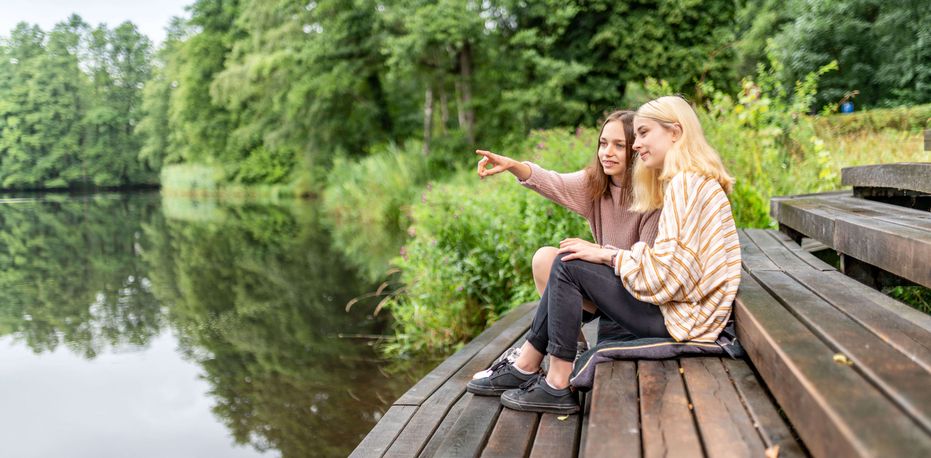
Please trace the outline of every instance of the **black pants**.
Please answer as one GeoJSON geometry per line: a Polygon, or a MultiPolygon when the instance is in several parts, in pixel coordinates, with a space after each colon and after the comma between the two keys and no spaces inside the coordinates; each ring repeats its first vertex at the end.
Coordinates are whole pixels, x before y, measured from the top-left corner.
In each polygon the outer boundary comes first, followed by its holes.
{"type": "Polygon", "coordinates": [[[542,296],[527,339],[539,352],[572,362],[576,356],[577,339],[582,319],[582,298],[592,301],[599,313],[617,323],[618,327],[639,338],[650,337],[671,337],[665,327],[663,317],[658,306],[637,300],[628,292],[610,266],[578,260],[563,261],[564,253],[555,258],[547,285],[542,296]]]}

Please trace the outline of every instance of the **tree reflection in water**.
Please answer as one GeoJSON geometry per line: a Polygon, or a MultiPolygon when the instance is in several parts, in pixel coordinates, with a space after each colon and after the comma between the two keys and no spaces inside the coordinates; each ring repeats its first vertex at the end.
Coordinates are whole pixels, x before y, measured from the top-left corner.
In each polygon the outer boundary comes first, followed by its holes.
{"type": "Polygon", "coordinates": [[[308,203],[228,205],[148,194],[75,198],[58,197],[42,203],[0,205],[0,335],[11,334],[39,354],[63,344],[89,359],[108,349],[142,346],[169,327],[178,338],[182,356],[200,365],[211,388],[215,414],[225,423],[238,443],[251,444],[259,450],[276,449],[284,456],[346,456],[394,400],[423,373],[423,368],[394,369],[391,377],[368,341],[336,338],[338,334],[376,334],[385,332],[387,322],[371,317],[371,307],[358,304],[350,314],[343,310],[348,300],[374,288],[342,261],[321,221],[315,205],[308,203]]]}

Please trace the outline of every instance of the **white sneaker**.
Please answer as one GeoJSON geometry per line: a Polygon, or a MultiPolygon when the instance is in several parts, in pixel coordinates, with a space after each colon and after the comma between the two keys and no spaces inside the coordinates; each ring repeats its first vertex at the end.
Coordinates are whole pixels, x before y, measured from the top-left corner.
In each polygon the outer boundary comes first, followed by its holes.
{"type": "Polygon", "coordinates": [[[472,376],[473,380],[487,377],[491,375],[494,367],[496,367],[499,362],[506,361],[512,365],[519,357],[521,352],[521,347],[513,347],[504,352],[488,369],[478,372],[472,376]]]}

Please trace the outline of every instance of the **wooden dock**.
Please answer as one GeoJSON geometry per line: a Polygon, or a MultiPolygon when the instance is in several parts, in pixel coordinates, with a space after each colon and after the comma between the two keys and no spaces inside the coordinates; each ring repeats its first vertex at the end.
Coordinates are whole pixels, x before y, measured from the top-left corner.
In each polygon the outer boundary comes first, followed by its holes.
{"type": "MultiPolygon", "coordinates": [[[[772,212],[782,230],[740,230],[743,273],[734,311],[738,336],[748,355],[747,360],[702,356],[656,361],[618,361],[597,365],[594,389],[582,397],[582,413],[565,417],[504,410],[496,397],[473,396],[464,387],[474,373],[487,367],[510,347],[522,344],[537,303],[524,304],[509,313],[426,376],[396,401],[351,456],[365,457],[616,457],[800,457],[931,457],[931,317],[885,295],[873,288],[903,284],[931,286],[931,214],[928,210],[931,164],[907,164],[845,170],[844,181],[855,190],[773,199],[772,212]],[[809,253],[803,246],[834,250],[840,255],[841,271],[809,253]]],[[[586,326],[586,337],[593,342],[592,328],[586,326]]]]}
{"type": "MultiPolygon", "coordinates": [[[[583,397],[584,414],[564,417],[515,411],[502,408],[497,397],[475,396],[465,391],[465,385],[474,373],[485,368],[511,346],[519,344],[529,328],[536,302],[517,308],[436,368],[396,401],[378,424],[351,455],[360,457],[399,456],[440,457],[480,456],[488,457],[660,456],[763,456],[765,449],[779,444],[781,457],[806,456],[746,361],[715,357],[692,357],[662,361],[619,361],[597,366],[595,389],[583,397]]],[[[585,329],[592,338],[593,325],[585,329]]]]}

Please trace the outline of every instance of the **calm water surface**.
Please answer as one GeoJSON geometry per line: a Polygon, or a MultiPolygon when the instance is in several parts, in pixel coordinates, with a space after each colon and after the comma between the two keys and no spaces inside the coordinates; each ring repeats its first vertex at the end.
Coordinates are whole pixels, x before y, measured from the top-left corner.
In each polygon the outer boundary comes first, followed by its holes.
{"type": "Polygon", "coordinates": [[[387,321],[372,316],[373,302],[361,301],[346,313],[346,302],[379,286],[365,280],[334,247],[314,203],[220,205],[215,202],[163,197],[152,193],[0,200],[0,455],[7,457],[305,457],[347,455],[400,394],[432,365],[408,366],[380,360],[369,336],[387,333],[387,321]]]}

